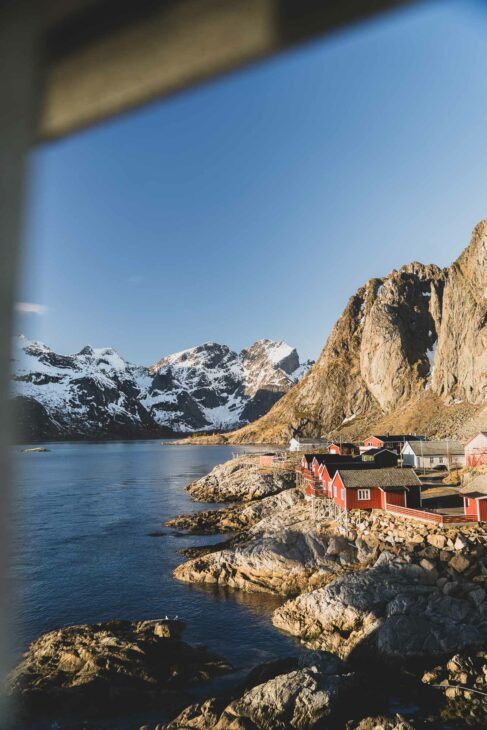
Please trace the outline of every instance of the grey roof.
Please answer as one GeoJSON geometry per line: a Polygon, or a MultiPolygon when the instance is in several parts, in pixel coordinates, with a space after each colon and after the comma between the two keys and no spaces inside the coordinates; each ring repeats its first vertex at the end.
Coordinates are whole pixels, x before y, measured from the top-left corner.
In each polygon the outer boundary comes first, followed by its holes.
{"type": "Polygon", "coordinates": [[[464,496],[469,496],[473,498],[480,496],[487,496],[487,474],[480,474],[472,479],[465,485],[460,489],[460,493],[464,496]]]}
{"type": "Polygon", "coordinates": [[[385,447],[371,447],[361,452],[363,457],[364,456],[374,456],[380,453],[389,453],[395,455],[393,456],[397,456],[396,452],[389,449],[385,447]]]}
{"type": "Polygon", "coordinates": [[[364,469],[338,470],[344,486],[348,488],[363,487],[378,487],[382,488],[395,487],[401,487],[406,488],[422,484],[421,483],[415,472],[410,469],[405,469],[394,467],[389,468],[371,469],[364,469]]]}
{"type": "Polygon", "coordinates": [[[412,441],[426,441],[426,436],[421,436],[409,434],[391,434],[383,435],[371,434],[368,438],[375,438],[380,440],[384,442],[389,442],[412,441]]]}
{"type": "Polygon", "coordinates": [[[438,441],[411,442],[407,442],[415,455],[420,456],[438,456],[457,455],[464,455],[464,447],[461,442],[457,441],[436,440],[438,441]]]}

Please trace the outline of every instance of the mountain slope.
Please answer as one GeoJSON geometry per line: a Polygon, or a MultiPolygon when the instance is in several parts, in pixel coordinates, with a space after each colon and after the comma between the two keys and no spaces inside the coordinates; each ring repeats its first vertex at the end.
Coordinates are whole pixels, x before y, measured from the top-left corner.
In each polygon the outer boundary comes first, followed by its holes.
{"type": "Polygon", "coordinates": [[[128,364],[113,349],[86,347],[74,355],[59,355],[43,344],[30,341],[21,336],[16,339],[12,362],[13,391],[20,434],[27,440],[66,438],[129,437],[172,434],[168,428],[162,431],[139,401],[140,393],[137,380],[144,377],[144,369],[128,364]]]}
{"type": "Polygon", "coordinates": [[[166,357],[148,369],[153,380],[141,401],[159,423],[168,425],[175,430],[187,432],[218,429],[223,430],[254,420],[266,413],[299,378],[309,364],[301,366],[296,350],[285,343],[268,340],[260,340],[238,354],[226,346],[211,342],[166,357]]]}
{"type": "Polygon", "coordinates": [[[112,349],[86,347],[75,355],[59,355],[46,346],[20,337],[16,339],[12,362],[13,392],[20,432],[25,439],[34,440],[65,438],[121,438],[167,436],[177,433],[233,428],[263,415],[296,381],[309,364],[301,367],[296,350],[285,343],[261,339],[239,355],[223,345],[208,343],[166,357],[150,368],[129,364],[112,349]]]}
{"type": "Polygon", "coordinates": [[[452,266],[443,270],[433,265],[409,264],[383,278],[370,280],[350,298],[344,311],[334,327],[318,360],[303,379],[262,418],[225,438],[231,442],[284,442],[293,434],[311,435],[340,432],[349,436],[361,436],[373,427],[391,431],[416,430],[439,436],[449,435],[463,437],[487,421],[487,221],[483,220],[475,229],[470,244],[452,266]]]}

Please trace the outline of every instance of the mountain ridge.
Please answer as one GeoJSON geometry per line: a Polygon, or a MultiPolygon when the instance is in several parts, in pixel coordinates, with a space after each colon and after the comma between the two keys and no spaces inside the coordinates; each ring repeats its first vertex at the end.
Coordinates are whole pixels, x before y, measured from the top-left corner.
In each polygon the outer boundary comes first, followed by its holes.
{"type": "Polygon", "coordinates": [[[126,361],[112,348],[97,348],[86,346],[73,355],[59,355],[42,343],[29,341],[23,335],[15,339],[12,361],[13,396],[20,437],[30,441],[63,438],[123,438],[168,437],[177,434],[237,427],[262,415],[299,379],[310,363],[300,364],[296,349],[281,341],[259,340],[238,354],[225,345],[209,342],[165,357],[150,367],[135,365],[126,361]]]}
{"type": "Polygon", "coordinates": [[[487,426],[487,220],[482,220],[474,229],[470,243],[451,266],[442,269],[433,264],[409,263],[385,276],[370,279],[351,296],[332,330],[318,359],[297,386],[289,391],[266,415],[243,428],[223,436],[220,441],[231,443],[284,443],[293,435],[313,436],[322,435],[362,438],[372,430],[385,431],[424,432],[431,436],[465,438],[474,431],[487,426]]]}

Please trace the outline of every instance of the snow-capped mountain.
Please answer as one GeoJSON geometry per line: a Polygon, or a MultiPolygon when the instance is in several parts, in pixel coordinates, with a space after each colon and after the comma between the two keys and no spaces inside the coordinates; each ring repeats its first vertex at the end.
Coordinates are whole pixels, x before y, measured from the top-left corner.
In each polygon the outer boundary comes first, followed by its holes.
{"type": "Polygon", "coordinates": [[[144,379],[146,369],[133,366],[126,362],[112,349],[86,347],[74,355],[59,355],[42,343],[28,341],[23,335],[15,338],[12,367],[13,392],[16,402],[20,434],[27,439],[40,439],[64,437],[127,437],[156,433],[157,425],[140,402],[140,390],[138,381],[144,379]]]}
{"type": "Polygon", "coordinates": [[[261,340],[239,354],[218,343],[208,343],[166,357],[151,367],[138,366],[127,362],[114,349],[86,347],[75,355],[59,355],[45,345],[19,336],[15,341],[12,363],[13,392],[21,436],[27,439],[168,436],[174,433],[228,429],[250,422],[262,415],[302,376],[312,363],[300,364],[296,350],[285,343],[261,340]]]}
{"type": "Polygon", "coordinates": [[[167,356],[148,369],[154,379],[141,401],[158,422],[179,431],[227,430],[235,423],[247,423],[263,415],[302,375],[311,364],[300,365],[297,351],[285,343],[268,340],[260,340],[238,354],[225,345],[209,342],[187,350],[167,356]]]}

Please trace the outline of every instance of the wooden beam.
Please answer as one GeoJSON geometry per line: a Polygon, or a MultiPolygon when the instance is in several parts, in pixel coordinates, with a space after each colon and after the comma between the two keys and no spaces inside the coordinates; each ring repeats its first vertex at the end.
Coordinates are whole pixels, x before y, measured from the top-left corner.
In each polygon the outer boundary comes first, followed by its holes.
{"type": "Polygon", "coordinates": [[[164,0],[98,0],[71,0],[64,5],[57,0],[45,0],[46,24],[42,40],[44,49],[43,79],[44,101],[38,136],[39,141],[55,138],[230,71],[384,10],[404,5],[406,0],[338,0],[326,2],[322,0],[164,0]]]}

